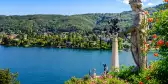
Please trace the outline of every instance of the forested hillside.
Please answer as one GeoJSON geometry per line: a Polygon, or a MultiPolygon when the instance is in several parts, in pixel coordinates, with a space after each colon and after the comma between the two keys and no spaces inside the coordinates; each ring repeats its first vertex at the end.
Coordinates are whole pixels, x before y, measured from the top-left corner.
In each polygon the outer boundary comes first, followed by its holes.
{"type": "MultiPolygon", "coordinates": [[[[42,34],[46,32],[54,33],[61,32],[77,31],[84,32],[92,31],[94,29],[101,29],[106,28],[107,24],[107,21],[115,17],[119,17],[124,20],[119,23],[120,28],[125,28],[130,26],[132,22],[132,12],[130,11],[126,11],[121,13],[121,17],[119,14],[115,13],[108,13],[102,14],[100,13],[75,15],[70,16],[60,15],[30,15],[20,16],[16,15],[12,16],[7,16],[1,15],[0,18],[0,32],[4,32],[10,34],[14,33],[16,34],[20,34],[20,33],[24,34],[24,33],[28,34],[32,34],[33,32],[38,34],[42,34]]],[[[162,6],[160,5],[157,6],[144,9],[147,10],[151,13],[156,11],[156,8],[158,8],[162,6]]]]}
{"type": "MultiPolygon", "coordinates": [[[[120,28],[126,30],[131,26],[133,13],[130,11],[126,11],[119,14],[120,13],[104,13],[106,14],[97,13],[83,14],[67,16],[68,15],[33,15],[17,16],[19,15],[11,16],[5,16],[1,15],[0,18],[0,45],[15,46],[19,46],[30,47],[34,46],[43,47],[57,47],[70,48],[91,49],[111,49],[112,45],[111,42],[112,42],[110,34],[104,31],[105,29],[109,28],[108,21],[113,18],[117,17],[121,20],[118,25],[120,28]]],[[[119,38],[119,49],[121,50],[125,48],[129,48],[130,44],[127,40],[123,38],[119,38]]],[[[158,10],[156,9],[159,8],[163,5],[159,5],[157,6],[144,9],[148,11],[151,15],[153,11],[154,12],[158,10]]]]}

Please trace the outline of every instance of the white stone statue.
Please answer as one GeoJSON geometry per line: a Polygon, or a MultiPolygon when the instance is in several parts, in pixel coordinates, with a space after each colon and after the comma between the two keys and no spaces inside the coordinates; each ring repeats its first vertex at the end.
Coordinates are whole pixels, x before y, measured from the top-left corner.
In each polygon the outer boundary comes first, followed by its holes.
{"type": "Polygon", "coordinates": [[[148,67],[147,66],[147,57],[143,50],[141,49],[146,49],[146,47],[144,43],[144,41],[146,41],[147,34],[148,24],[147,19],[147,15],[145,15],[144,10],[142,8],[142,4],[141,0],[130,0],[129,3],[132,9],[132,10],[134,13],[133,25],[131,27],[127,32],[127,33],[131,33],[131,41],[133,44],[131,46],[131,51],[135,62],[137,66],[135,70],[142,68],[148,67]]]}

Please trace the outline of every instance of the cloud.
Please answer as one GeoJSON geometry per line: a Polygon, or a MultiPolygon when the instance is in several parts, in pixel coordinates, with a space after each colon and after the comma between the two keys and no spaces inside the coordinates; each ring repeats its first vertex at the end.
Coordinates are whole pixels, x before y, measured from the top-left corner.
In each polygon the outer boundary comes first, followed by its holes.
{"type": "Polygon", "coordinates": [[[149,6],[153,6],[155,4],[151,3],[146,4],[149,6]]]}
{"type": "Polygon", "coordinates": [[[129,4],[129,0],[123,0],[123,3],[128,4],[129,4]]]}

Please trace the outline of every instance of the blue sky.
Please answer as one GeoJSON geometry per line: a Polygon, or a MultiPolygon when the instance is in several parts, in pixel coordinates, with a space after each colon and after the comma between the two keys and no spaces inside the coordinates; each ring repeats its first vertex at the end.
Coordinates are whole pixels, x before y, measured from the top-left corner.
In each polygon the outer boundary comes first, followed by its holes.
{"type": "MultiPolygon", "coordinates": [[[[0,0],[0,15],[19,15],[36,14],[58,14],[69,15],[76,14],[93,13],[116,13],[124,11],[126,11],[130,10],[130,6],[127,4],[128,0],[0,0]]],[[[153,6],[162,3],[163,0],[143,0],[143,3],[144,7],[153,6]]]]}

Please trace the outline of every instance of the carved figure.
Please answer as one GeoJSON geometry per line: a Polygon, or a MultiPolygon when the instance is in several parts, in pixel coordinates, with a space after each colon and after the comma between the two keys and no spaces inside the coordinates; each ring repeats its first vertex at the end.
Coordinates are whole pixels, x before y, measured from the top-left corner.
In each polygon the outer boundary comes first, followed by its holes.
{"type": "Polygon", "coordinates": [[[137,66],[134,70],[138,70],[138,69],[147,67],[147,55],[145,53],[146,48],[147,48],[145,44],[143,43],[146,42],[147,33],[148,25],[147,19],[147,15],[145,15],[144,10],[142,8],[142,4],[141,0],[130,0],[129,3],[135,15],[134,14],[133,24],[130,29],[129,29],[127,33],[131,33],[131,43],[134,43],[131,46],[131,51],[135,62],[137,66]]]}

